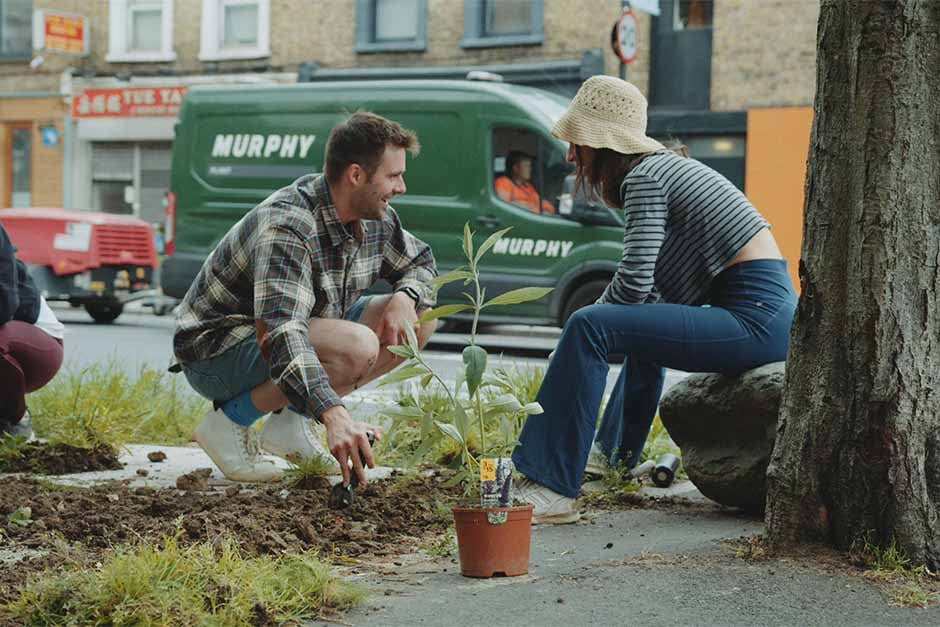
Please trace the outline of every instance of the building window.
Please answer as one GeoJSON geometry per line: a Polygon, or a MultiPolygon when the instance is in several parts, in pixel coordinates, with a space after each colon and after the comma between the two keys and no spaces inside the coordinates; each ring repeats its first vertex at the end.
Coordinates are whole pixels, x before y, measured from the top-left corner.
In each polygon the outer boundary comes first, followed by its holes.
{"type": "Polygon", "coordinates": [[[200,59],[206,61],[261,58],[270,56],[270,0],[203,0],[200,59]]]}
{"type": "Polygon", "coordinates": [[[32,54],[32,32],[33,4],[32,0],[3,0],[0,4],[0,59],[29,59],[32,54]]]}
{"type": "Polygon", "coordinates": [[[357,33],[356,52],[410,51],[422,51],[426,49],[426,30],[427,0],[357,0],[357,33]]]}
{"type": "Polygon", "coordinates": [[[517,45],[530,45],[541,44],[544,38],[543,19],[543,0],[465,0],[465,33],[460,45],[464,48],[474,48],[517,45]]]}
{"type": "Polygon", "coordinates": [[[106,58],[109,62],[169,62],[177,59],[173,47],[173,0],[110,0],[109,23],[109,51],[106,58]]]}
{"type": "Polygon", "coordinates": [[[31,206],[31,164],[32,142],[32,128],[27,126],[12,127],[11,157],[11,193],[9,206],[16,208],[31,206]]]}
{"type": "Polygon", "coordinates": [[[676,4],[674,12],[674,30],[682,30],[702,28],[711,28],[713,19],[713,14],[714,4],[713,0],[675,0],[676,4]]]}

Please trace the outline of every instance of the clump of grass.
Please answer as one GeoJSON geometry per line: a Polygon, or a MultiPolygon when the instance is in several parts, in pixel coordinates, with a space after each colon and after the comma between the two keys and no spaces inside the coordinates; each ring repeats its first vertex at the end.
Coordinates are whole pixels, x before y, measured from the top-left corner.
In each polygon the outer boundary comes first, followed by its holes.
{"type": "Polygon", "coordinates": [[[183,378],[145,365],[136,375],[127,375],[114,357],[108,362],[60,373],[50,384],[28,397],[34,429],[39,437],[47,439],[52,443],[66,443],[74,446],[91,447],[101,444],[117,447],[132,442],[175,444],[188,442],[195,427],[208,407],[208,402],[189,391],[183,378]]]}
{"type": "Polygon", "coordinates": [[[889,544],[879,543],[872,539],[872,533],[853,544],[849,551],[849,559],[855,564],[865,569],[863,576],[882,585],[892,605],[907,607],[925,607],[940,602],[940,584],[937,573],[932,572],[924,566],[912,567],[911,561],[893,538],[889,544]]]}
{"type": "Polygon", "coordinates": [[[334,459],[323,456],[315,455],[304,457],[293,455],[288,458],[291,464],[284,474],[284,479],[290,487],[307,488],[319,487],[320,483],[318,480],[340,471],[334,459]]]}
{"type": "Polygon", "coordinates": [[[454,556],[457,552],[457,542],[455,530],[451,529],[437,536],[433,536],[425,539],[419,546],[419,550],[432,556],[444,558],[454,556]]]}
{"type": "Polygon", "coordinates": [[[28,443],[26,436],[7,434],[0,435],[0,467],[22,456],[28,443]]]}
{"type": "Polygon", "coordinates": [[[331,615],[358,604],[364,597],[364,592],[332,575],[328,566],[309,554],[245,558],[230,539],[217,546],[205,543],[182,547],[177,534],[164,539],[162,546],[144,544],[138,547],[118,547],[98,569],[80,570],[74,566],[58,573],[44,573],[28,581],[15,599],[0,610],[11,618],[32,625],[106,624],[111,625],[235,625],[278,624],[331,615]]]}
{"type": "Polygon", "coordinates": [[[769,559],[769,552],[766,539],[763,535],[753,535],[749,536],[743,536],[739,539],[730,543],[733,546],[736,558],[748,561],[761,561],[769,559]]]}

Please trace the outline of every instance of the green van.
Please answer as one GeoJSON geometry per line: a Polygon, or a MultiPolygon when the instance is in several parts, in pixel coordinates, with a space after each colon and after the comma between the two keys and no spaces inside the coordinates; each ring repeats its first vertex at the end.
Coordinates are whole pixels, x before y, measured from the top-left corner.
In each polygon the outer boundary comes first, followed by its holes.
{"type": "MultiPolygon", "coordinates": [[[[350,112],[363,108],[397,121],[416,131],[423,149],[417,159],[409,157],[405,179],[408,192],[392,203],[407,229],[432,247],[441,273],[462,263],[461,241],[463,224],[469,222],[479,243],[497,229],[514,227],[486,258],[483,277],[488,297],[522,286],[549,286],[556,289],[536,303],[484,310],[486,322],[561,325],[572,311],[597,299],[615,271],[621,254],[622,220],[618,213],[573,193],[572,166],[565,161],[567,145],[552,137],[549,130],[568,104],[563,97],[540,90],[496,82],[415,80],[252,86],[213,86],[188,89],[181,109],[173,149],[171,188],[167,201],[167,257],[160,278],[166,295],[182,298],[209,253],[235,222],[272,192],[304,174],[321,171],[325,141],[332,127],[350,112]],[[511,150],[533,156],[532,183],[543,201],[531,209],[502,200],[493,187],[511,150]]],[[[438,303],[463,302],[463,286],[458,283],[442,288],[438,303]]]]}

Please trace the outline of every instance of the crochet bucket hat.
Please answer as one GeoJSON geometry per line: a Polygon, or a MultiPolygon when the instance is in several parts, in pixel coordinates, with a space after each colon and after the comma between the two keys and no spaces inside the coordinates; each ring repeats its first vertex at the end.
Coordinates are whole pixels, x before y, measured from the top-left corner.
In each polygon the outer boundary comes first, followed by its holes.
{"type": "Polygon", "coordinates": [[[661,143],[646,136],[647,114],[647,101],[634,85],[615,77],[600,75],[589,78],[583,83],[566,112],[553,127],[552,134],[562,140],[570,143],[597,148],[608,148],[624,154],[645,153],[665,149],[661,143]]]}

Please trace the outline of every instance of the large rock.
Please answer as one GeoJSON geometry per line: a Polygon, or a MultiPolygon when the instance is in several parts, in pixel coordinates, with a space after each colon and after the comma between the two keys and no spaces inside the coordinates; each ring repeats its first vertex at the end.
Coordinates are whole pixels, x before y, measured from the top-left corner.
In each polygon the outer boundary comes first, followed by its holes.
{"type": "Polygon", "coordinates": [[[774,443],[784,374],[784,361],[767,365],[734,377],[715,374],[695,374],[671,388],[661,401],[660,414],[663,424],[682,452],[682,462],[690,479],[705,496],[719,503],[753,512],[763,512],[766,496],[766,473],[774,443]]]}

